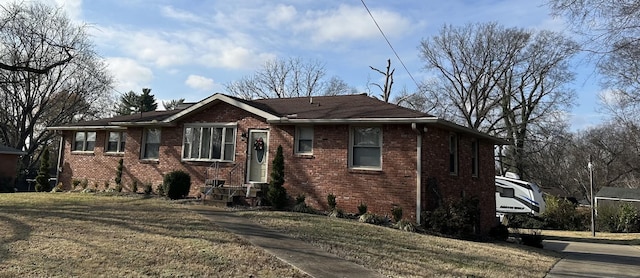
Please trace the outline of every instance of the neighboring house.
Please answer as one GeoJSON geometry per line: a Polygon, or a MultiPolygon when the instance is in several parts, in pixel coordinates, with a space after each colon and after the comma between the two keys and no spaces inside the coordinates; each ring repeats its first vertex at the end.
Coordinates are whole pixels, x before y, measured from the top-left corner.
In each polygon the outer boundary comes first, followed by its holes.
{"type": "Polygon", "coordinates": [[[618,206],[623,203],[629,203],[633,205],[640,210],[640,189],[623,188],[615,187],[602,187],[596,194],[595,198],[595,202],[596,208],[603,206],[618,206]]]}
{"type": "Polygon", "coordinates": [[[9,185],[13,188],[14,181],[18,173],[18,162],[21,156],[26,155],[26,153],[20,150],[10,147],[0,145],[0,183],[8,183],[6,184],[0,185],[0,189],[8,186],[9,185]]]}
{"type": "Polygon", "coordinates": [[[191,196],[197,196],[207,179],[226,179],[226,186],[268,183],[272,160],[279,145],[283,146],[285,166],[285,187],[292,198],[304,193],[308,204],[320,209],[327,209],[327,194],[336,195],[338,207],[348,212],[356,212],[360,203],[367,203],[370,212],[388,216],[394,206],[402,207],[405,217],[421,222],[421,213],[435,208],[440,202],[475,196],[480,200],[480,231],[486,233],[495,223],[494,145],[506,143],[496,138],[423,113],[380,101],[365,95],[355,95],[245,100],[221,94],[216,94],[186,108],[179,110],[149,112],[48,128],[59,131],[65,142],[60,179],[67,188],[73,179],[88,179],[91,184],[114,180],[118,159],[124,158],[123,183],[128,187],[133,181],[152,183],[155,187],[162,182],[163,174],[173,170],[184,170],[192,176],[191,196]]]}

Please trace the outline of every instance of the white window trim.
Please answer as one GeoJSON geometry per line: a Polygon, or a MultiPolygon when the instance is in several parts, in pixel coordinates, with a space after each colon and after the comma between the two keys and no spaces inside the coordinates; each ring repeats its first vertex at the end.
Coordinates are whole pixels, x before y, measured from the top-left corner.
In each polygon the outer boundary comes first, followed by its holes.
{"type": "Polygon", "coordinates": [[[143,131],[143,135],[141,147],[140,158],[142,160],[158,161],[159,160],[160,152],[160,147],[162,144],[162,129],[158,127],[153,127],[149,128],[144,128],[143,131]],[[145,157],[146,150],[147,146],[147,133],[149,129],[155,129],[159,130],[159,142],[160,140],[158,151],[158,157],[145,157]]]}
{"type": "Polygon", "coordinates": [[[459,171],[459,139],[457,134],[453,133],[452,133],[448,135],[449,147],[449,162],[448,166],[450,175],[458,175],[459,171]],[[450,162],[452,149],[453,149],[453,163],[454,163],[453,167],[454,167],[453,171],[451,171],[451,160],[450,162]],[[454,139],[453,141],[454,143],[452,147],[452,138],[454,139]]]}
{"type": "Polygon", "coordinates": [[[358,170],[373,170],[378,171],[382,170],[383,162],[383,130],[381,126],[351,126],[349,129],[349,138],[348,161],[348,165],[349,169],[358,170]],[[379,135],[379,141],[380,145],[378,146],[380,150],[380,166],[357,166],[353,165],[354,157],[354,138],[355,134],[354,129],[358,128],[377,128],[380,130],[379,135]]]}
{"type": "MultiPolygon", "coordinates": [[[[192,161],[213,162],[217,161],[222,162],[231,162],[235,161],[235,153],[237,146],[236,140],[237,132],[237,123],[188,123],[183,126],[181,155],[180,153],[181,161],[192,161]],[[220,159],[193,158],[184,158],[185,150],[184,151],[185,144],[185,133],[187,128],[224,128],[221,137],[222,138],[220,159]],[[232,141],[233,143],[232,160],[225,160],[225,146],[227,143],[225,141],[227,129],[231,128],[233,135],[232,141]]],[[[189,155],[191,152],[191,143],[189,146],[189,155]]],[[[200,133],[201,138],[202,138],[202,133],[200,133]]],[[[211,146],[209,150],[212,150],[211,146]]],[[[200,138],[200,143],[202,141],[200,138]]]]}
{"type": "Polygon", "coordinates": [[[109,153],[111,154],[116,153],[120,154],[125,152],[124,148],[122,147],[122,143],[126,143],[126,133],[123,131],[107,131],[106,134],[106,138],[105,143],[106,141],[105,148],[105,153],[109,153]],[[107,149],[109,149],[110,138],[110,134],[113,132],[117,133],[119,134],[119,138],[117,142],[117,146],[115,151],[111,151],[107,149]]]}
{"type": "Polygon", "coordinates": [[[77,131],[73,133],[73,140],[71,148],[71,152],[76,153],[94,153],[97,142],[97,132],[93,131],[77,131]],[[77,140],[76,142],[76,134],[79,133],[84,133],[84,138],[83,145],[81,150],[75,150],[74,151],[77,140]],[[96,138],[94,142],[94,148],[91,150],[87,150],[88,136],[89,133],[94,133],[96,134],[96,138]]]}
{"type": "MultiPolygon", "coordinates": [[[[294,153],[300,155],[312,155],[313,153],[315,134],[314,126],[296,126],[295,129],[295,140],[294,153]],[[300,129],[302,128],[310,128],[311,130],[311,139],[310,137],[311,143],[311,151],[307,152],[299,151],[300,141],[302,139],[300,129]]],[[[305,140],[309,140],[307,139],[305,138],[305,140]]]]}

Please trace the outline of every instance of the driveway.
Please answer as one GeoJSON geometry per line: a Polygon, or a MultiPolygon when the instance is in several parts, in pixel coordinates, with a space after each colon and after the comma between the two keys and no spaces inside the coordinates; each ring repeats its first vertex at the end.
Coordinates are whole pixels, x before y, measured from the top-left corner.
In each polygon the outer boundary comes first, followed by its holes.
{"type": "Polygon", "coordinates": [[[550,239],[544,241],[544,249],[557,251],[563,253],[563,257],[550,271],[546,276],[551,278],[562,277],[640,277],[640,246],[635,246],[619,244],[613,244],[571,241],[563,240],[550,239]]]}

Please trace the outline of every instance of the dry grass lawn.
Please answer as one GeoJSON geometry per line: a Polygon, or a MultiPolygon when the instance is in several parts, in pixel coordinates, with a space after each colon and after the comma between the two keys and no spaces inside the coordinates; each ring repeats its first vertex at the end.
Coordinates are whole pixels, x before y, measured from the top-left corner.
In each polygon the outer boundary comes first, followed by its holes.
{"type": "MultiPolygon", "coordinates": [[[[17,193],[13,194],[0,194],[0,277],[306,277],[301,272],[221,228],[184,205],[160,199],[137,196],[113,196],[73,193],[17,193]]],[[[337,219],[324,216],[284,212],[246,211],[241,214],[274,229],[312,243],[341,257],[373,269],[390,277],[472,276],[477,277],[542,277],[558,259],[555,253],[508,243],[500,244],[463,241],[405,232],[343,219],[337,219]]]]}
{"type": "Polygon", "coordinates": [[[540,232],[545,236],[549,238],[561,238],[569,240],[598,242],[607,243],[629,244],[634,245],[640,245],[640,233],[614,233],[596,232],[596,236],[593,238],[591,231],[562,231],[548,230],[544,230],[540,232]]]}
{"type": "Polygon", "coordinates": [[[339,256],[377,271],[391,277],[433,277],[438,276],[453,277],[544,277],[547,272],[559,258],[557,254],[549,251],[506,243],[483,243],[458,240],[405,232],[393,229],[360,223],[350,220],[332,218],[324,216],[283,212],[249,211],[240,213],[274,229],[311,243],[339,256]]]}
{"type": "Polygon", "coordinates": [[[13,194],[0,194],[0,277],[251,277],[306,277],[302,273],[272,256],[220,228],[210,221],[178,204],[155,198],[146,199],[139,196],[101,196],[77,193],[17,193],[13,194]]]}

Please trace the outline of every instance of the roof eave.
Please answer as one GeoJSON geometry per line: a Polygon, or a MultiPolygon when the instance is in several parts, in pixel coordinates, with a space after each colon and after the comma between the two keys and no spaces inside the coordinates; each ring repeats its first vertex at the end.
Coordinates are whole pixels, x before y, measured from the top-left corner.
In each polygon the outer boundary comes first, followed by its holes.
{"type": "Polygon", "coordinates": [[[126,130],[126,127],[121,126],[107,125],[101,125],[97,126],[59,126],[49,127],[45,128],[48,130],[61,131],[65,131],[86,130],[126,130]]]}
{"type": "Polygon", "coordinates": [[[168,122],[153,120],[155,121],[149,121],[129,122],[109,122],[110,125],[118,126],[123,127],[138,127],[153,126],[166,127],[177,126],[175,125],[177,124],[168,122]]]}
{"type": "Polygon", "coordinates": [[[410,123],[440,125],[461,132],[467,133],[483,139],[487,139],[492,141],[497,145],[507,145],[512,144],[505,140],[473,129],[467,128],[445,120],[435,117],[402,118],[354,118],[332,119],[299,119],[283,117],[278,118],[267,119],[267,122],[271,124],[412,124],[410,123]]]}

